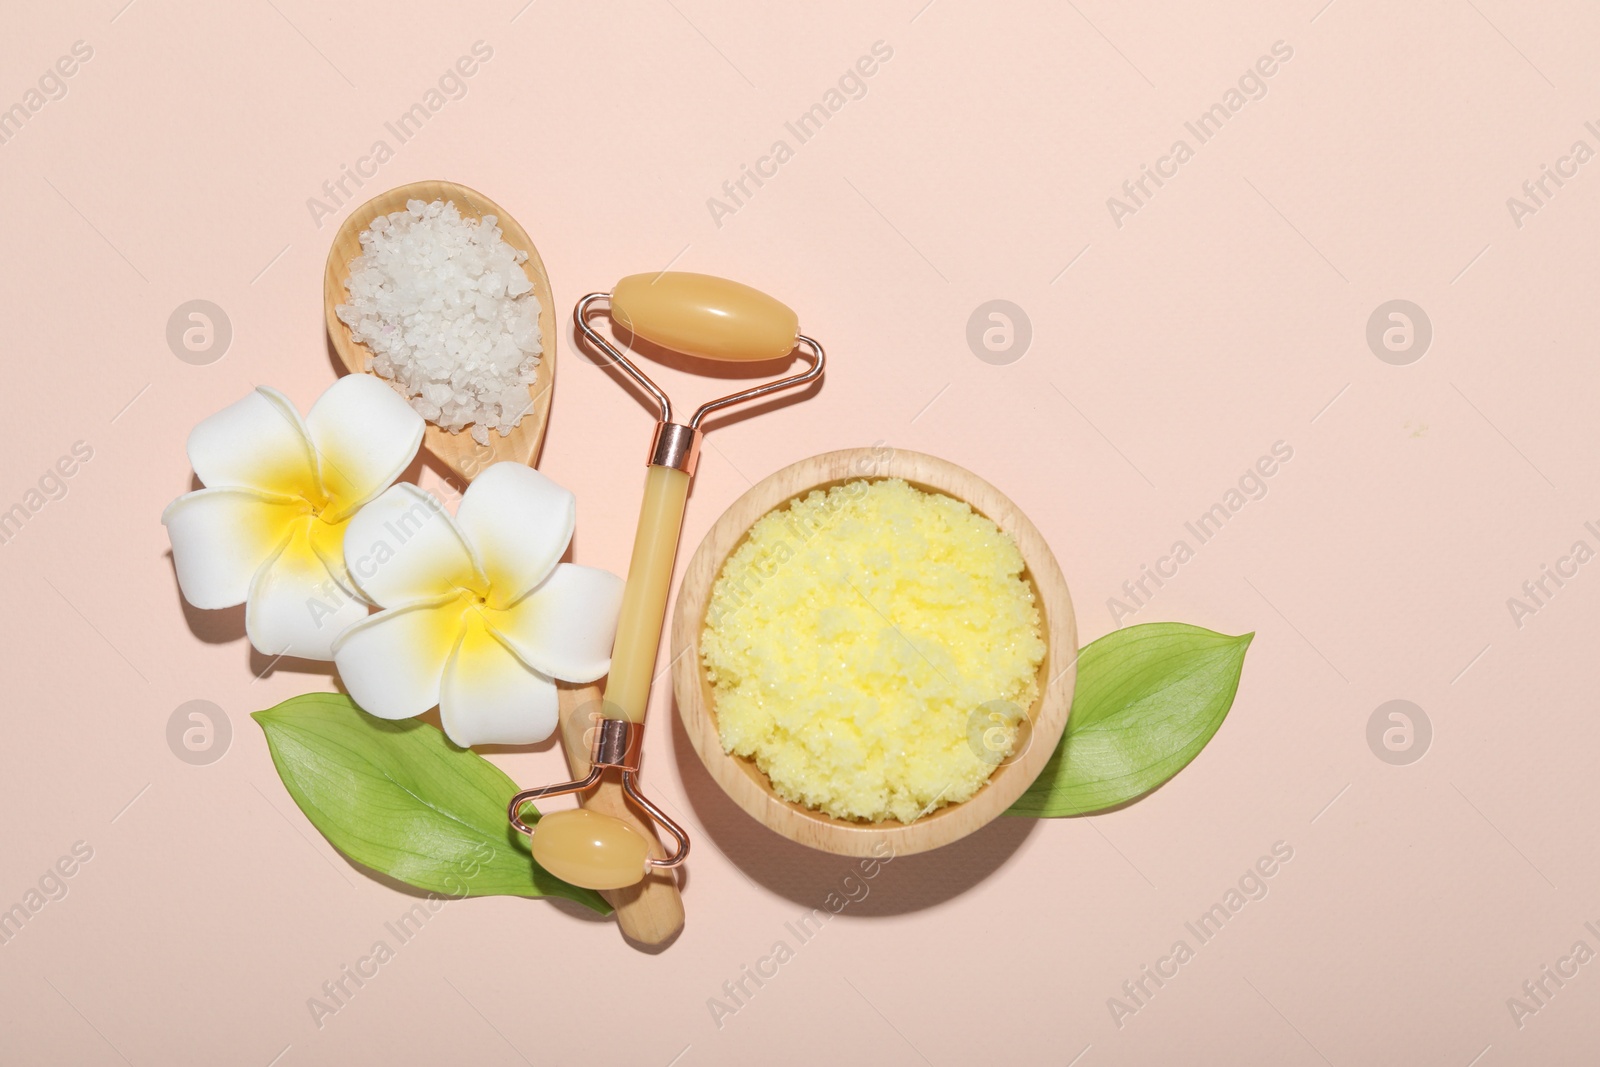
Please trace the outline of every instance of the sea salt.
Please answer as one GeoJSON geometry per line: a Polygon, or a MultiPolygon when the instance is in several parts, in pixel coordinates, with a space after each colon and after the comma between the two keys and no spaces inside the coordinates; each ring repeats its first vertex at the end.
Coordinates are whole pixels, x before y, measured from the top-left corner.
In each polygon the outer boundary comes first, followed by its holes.
{"type": "Polygon", "coordinates": [[[391,383],[425,419],[454,434],[467,428],[480,445],[488,445],[490,428],[506,436],[532,407],[530,385],[536,380],[542,347],[538,317],[542,308],[521,265],[529,257],[505,243],[494,215],[463,219],[453,202],[410,200],[403,211],[377,217],[359,237],[363,253],[350,263],[349,303],[337,306],[336,315],[373,354],[371,370],[391,383]]]}

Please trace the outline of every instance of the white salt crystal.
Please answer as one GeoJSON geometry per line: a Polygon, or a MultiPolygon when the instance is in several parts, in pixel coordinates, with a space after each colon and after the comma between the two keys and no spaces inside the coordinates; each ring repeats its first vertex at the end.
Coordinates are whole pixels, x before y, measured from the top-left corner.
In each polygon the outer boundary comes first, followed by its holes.
{"type": "Polygon", "coordinates": [[[522,265],[528,255],[505,244],[495,217],[462,218],[453,202],[410,200],[403,211],[376,218],[360,236],[363,253],[350,264],[350,303],[337,306],[336,314],[373,353],[372,371],[389,380],[424,418],[455,434],[469,427],[474,441],[487,446],[491,427],[507,435],[531,408],[528,388],[535,380],[543,344],[537,319],[542,310],[522,265]]]}

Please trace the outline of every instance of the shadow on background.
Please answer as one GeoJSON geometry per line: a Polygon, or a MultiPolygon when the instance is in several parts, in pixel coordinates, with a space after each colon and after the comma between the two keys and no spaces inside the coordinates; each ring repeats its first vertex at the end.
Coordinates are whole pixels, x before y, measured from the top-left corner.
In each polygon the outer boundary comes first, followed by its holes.
{"type": "MultiPolygon", "coordinates": [[[[183,597],[178,587],[173,556],[170,548],[164,555],[173,573],[173,591],[188,627],[195,636],[207,644],[231,644],[246,638],[246,606],[242,604],[228,608],[212,610],[196,608],[183,597]]],[[[249,645],[248,665],[253,677],[259,679],[282,671],[299,674],[317,675],[328,679],[331,684],[340,688],[332,662],[313,660],[284,656],[269,656],[249,645]]]]}

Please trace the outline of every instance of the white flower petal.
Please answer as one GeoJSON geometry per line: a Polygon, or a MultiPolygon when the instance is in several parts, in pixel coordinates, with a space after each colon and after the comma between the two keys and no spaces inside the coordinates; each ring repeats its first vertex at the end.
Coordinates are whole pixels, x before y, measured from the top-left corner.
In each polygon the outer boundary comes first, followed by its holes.
{"type": "Polygon", "coordinates": [[[341,521],[393,483],[415,456],[424,434],[424,419],[386,383],[369,374],[350,374],[338,380],[315,402],[306,419],[306,426],[320,462],[321,479],[330,499],[328,522],[341,521]]]}
{"type": "Polygon", "coordinates": [[[447,662],[460,638],[468,597],[454,595],[383,611],[349,627],[334,645],[333,656],[344,684],[355,702],[371,715],[391,720],[415,716],[439,704],[441,679],[447,662]]]}
{"type": "Polygon", "coordinates": [[[478,562],[450,514],[434,496],[408,483],[396,484],[349,519],[344,542],[344,559],[354,582],[374,603],[390,608],[427,601],[465,589],[483,591],[487,586],[478,562]]]}
{"type": "Polygon", "coordinates": [[[469,486],[457,511],[457,523],[476,552],[490,583],[492,605],[499,607],[508,605],[543,581],[566,551],[575,527],[576,505],[574,495],[534,469],[512,462],[500,462],[487,467],[469,486]]]}
{"type": "Polygon", "coordinates": [[[477,612],[470,613],[462,639],[446,667],[440,691],[441,724],[452,741],[463,748],[481,744],[529,744],[544,740],[555,730],[559,716],[557,690],[552,680],[528,668],[516,655],[492,635],[477,612]]]}
{"type": "Polygon", "coordinates": [[[246,397],[200,422],[191,432],[186,446],[193,470],[207,487],[246,487],[277,495],[320,501],[322,493],[309,436],[296,409],[279,391],[261,386],[246,397]]]}
{"type": "Polygon", "coordinates": [[[571,682],[594,681],[608,672],[624,585],[620,578],[604,570],[572,564],[559,564],[544,583],[508,609],[488,612],[489,623],[526,664],[552,677],[571,682]]]}
{"type": "Polygon", "coordinates": [[[266,655],[331,660],[334,640],[350,625],[368,616],[367,605],[347,594],[318,557],[310,542],[310,526],[320,520],[309,516],[299,522],[282,548],[258,570],[250,588],[246,611],[246,632],[254,648],[266,655]]]}
{"type": "Polygon", "coordinates": [[[343,550],[349,520],[337,523],[322,522],[321,518],[310,526],[310,542],[313,550],[339,584],[354,598],[370,603],[351,577],[346,566],[343,550]]]}
{"type": "Polygon", "coordinates": [[[188,602],[201,609],[221,609],[242,603],[247,599],[255,573],[287,542],[296,520],[308,516],[310,506],[300,499],[265,494],[249,489],[219,488],[190,492],[172,502],[161,517],[167,527],[180,589],[188,602]]]}

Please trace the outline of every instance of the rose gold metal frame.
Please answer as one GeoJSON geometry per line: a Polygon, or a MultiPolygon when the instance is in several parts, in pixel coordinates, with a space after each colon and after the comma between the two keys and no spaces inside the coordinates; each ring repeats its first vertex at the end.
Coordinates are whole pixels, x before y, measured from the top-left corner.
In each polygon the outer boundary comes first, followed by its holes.
{"type": "Polygon", "coordinates": [[[520,817],[523,804],[548,797],[584,792],[598,784],[607,768],[620,769],[624,792],[675,840],[676,847],[670,855],[661,859],[652,857],[647,860],[647,868],[674,868],[685,862],[690,848],[687,834],[656,805],[645,797],[638,788],[637,775],[641,756],[640,731],[631,721],[606,717],[599,722],[592,745],[590,769],[583,779],[521,791],[514,796],[508,806],[508,818],[516,829],[532,837],[536,830],[536,824],[529,825],[520,817]]]}
{"type": "MultiPolygon", "coordinates": [[[[672,422],[672,402],[664,391],[589,323],[601,300],[609,307],[609,293],[592,293],[581,298],[574,310],[574,322],[585,339],[604,353],[651,397],[659,412],[648,463],[684,471],[691,478],[695,472],[703,434],[701,420],[714,411],[818,380],[822,375],[826,357],[821,345],[809,337],[797,334],[795,347],[808,349],[812,365],[804,371],[702,403],[687,423],[672,422]]],[[[523,804],[550,797],[585,792],[599,783],[608,767],[619,769],[624,793],[675,840],[675,849],[666,858],[648,858],[648,868],[669,869],[682,865],[691,849],[687,833],[639,790],[637,779],[643,726],[621,718],[604,717],[594,735],[589,772],[581,779],[517,792],[508,805],[508,818],[515,829],[532,837],[538,824],[527,824],[520,815],[523,804]]]]}
{"type": "Polygon", "coordinates": [[[597,306],[604,300],[609,311],[609,293],[591,293],[580,299],[574,310],[574,321],[583,337],[606,355],[653,399],[658,411],[656,430],[647,464],[666,466],[694,475],[704,432],[700,427],[702,420],[714,411],[817,380],[822,376],[826,357],[821,344],[803,334],[796,337],[796,348],[807,348],[812,365],[804,371],[756,386],[703,403],[686,423],[674,423],[672,403],[666,393],[633,362],[590,324],[590,317],[600,310],[597,306]]]}

